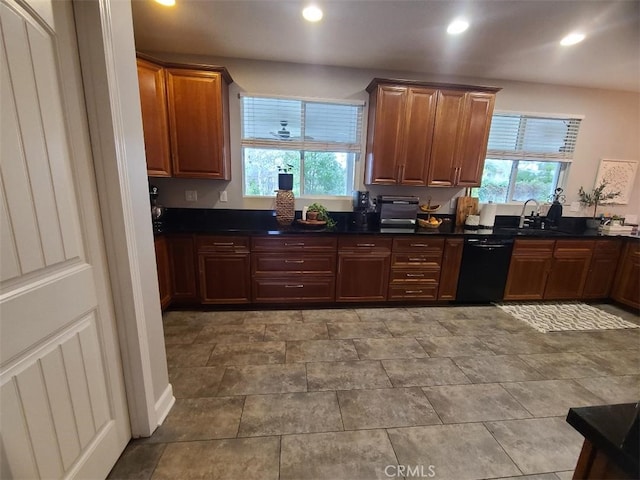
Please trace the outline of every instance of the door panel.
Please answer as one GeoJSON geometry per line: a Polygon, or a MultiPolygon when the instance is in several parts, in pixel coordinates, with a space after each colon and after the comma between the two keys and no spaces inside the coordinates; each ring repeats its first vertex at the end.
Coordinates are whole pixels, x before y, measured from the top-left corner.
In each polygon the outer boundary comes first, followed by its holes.
{"type": "Polygon", "coordinates": [[[429,186],[453,186],[456,180],[457,158],[459,154],[460,143],[462,132],[462,120],[464,109],[465,92],[441,90],[438,94],[435,123],[431,153],[431,160],[429,168],[429,186]]]}
{"type": "Polygon", "coordinates": [[[81,476],[104,478],[130,438],[113,316],[107,303],[110,293],[98,285],[105,277],[102,248],[86,241],[88,237],[98,238],[95,223],[81,220],[100,217],[95,200],[83,198],[81,207],[76,197],[79,182],[95,184],[94,178],[87,173],[91,160],[83,155],[90,150],[83,136],[69,130],[69,124],[86,126],[86,120],[70,102],[69,98],[81,98],[83,92],[67,91],[63,95],[61,86],[68,77],[75,81],[79,71],[71,2],[39,2],[32,5],[6,0],[0,6],[0,80],[2,97],[0,183],[2,236],[0,290],[0,403],[2,478],[56,478],[81,476]],[[76,67],[70,71],[59,66],[63,61],[76,67]],[[42,18],[34,12],[46,12],[42,18]]]}
{"type": "Polygon", "coordinates": [[[467,94],[465,118],[464,117],[465,129],[463,136],[463,143],[459,157],[460,167],[457,180],[457,186],[480,186],[486,154],[488,138],[495,100],[495,94],[489,93],[472,92],[467,94]]]}
{"type": "Polygon", "coordinates": [[[404,140],[401,175],[399,180],[402,185],[426,186],[427,182],[429,164],[436,109],[436,90],[428,89],[409,88],[407,102],[407,117],[405,125],[404,140]]]}

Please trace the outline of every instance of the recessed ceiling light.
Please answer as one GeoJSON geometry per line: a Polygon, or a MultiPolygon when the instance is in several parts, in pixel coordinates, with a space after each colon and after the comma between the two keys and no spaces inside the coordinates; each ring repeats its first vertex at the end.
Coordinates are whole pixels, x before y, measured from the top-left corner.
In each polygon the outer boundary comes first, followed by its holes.
{"type": "Polygon", "coordinates": [[[164,6],[174,6],[175,4],[175,0],[154,0],[158,3],[164,6]]]}
{"type": "Polygon", "coordinates": [[[573,32],[564,37],[559,43],[563,46],[567,46],[574,45],[584,40],[585,36],[583,33],[575,32],[573,32]]]}
{"type": "Polygon", "coordinates": [[[323,11],[318,7],[314,5],[310,5],[303,9],[302,14],[305,19],[310,22],[316,22],[320,21],[323,17],[323,11]]]}
{"type": "Polygon", "coordinates": [[[469,22],[463,19],[457,19],[453,21],[452,21],[447,28],[447,33],[452,34],[459,34],[467,30],[469,26],[469,22]]]}

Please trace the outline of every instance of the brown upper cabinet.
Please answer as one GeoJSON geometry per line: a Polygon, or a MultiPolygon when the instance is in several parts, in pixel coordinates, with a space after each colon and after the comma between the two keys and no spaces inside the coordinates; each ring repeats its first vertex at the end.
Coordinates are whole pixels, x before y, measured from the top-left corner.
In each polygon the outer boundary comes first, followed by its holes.
{"type": "Polygon", "coordinates": [[[164,63],[138,54],[138,70],[148,171],[149,176],[169,176],[189,178],[201,178],[231,180],[228,85],[233,81],[225,68],[206,65],[183,65],[164,63]]]}
{"type": "Polygon", "coordinates": [[[365,174],[365,184],[389,184],[415,186],[480,186],[495,98],[498,88],[412,82],[399,80],[374,79],[367,88],[370,97],[365,174]]]}

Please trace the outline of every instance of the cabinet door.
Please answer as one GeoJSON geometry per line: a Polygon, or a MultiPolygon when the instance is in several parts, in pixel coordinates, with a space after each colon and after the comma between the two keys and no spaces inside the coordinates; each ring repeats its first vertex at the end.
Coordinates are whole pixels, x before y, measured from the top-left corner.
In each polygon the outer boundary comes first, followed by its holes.
{"type": "Polygon", "coordinates": [[[504,296],[504,300],[531,300],[542,299],[544,295],[545,287],[552,261],[550,254],[548,257],[542,256],[512,256],[504,296]]]}
{"type": "Polygon", "coordinates": [[[416,88],[408,88],[407,109],[403,131],[403,141],[402,152],[399,169],[399,183],[405,185],[426,186],[427,182],[436,110],[437,91],[432,89],[416,88]]]}
{"type": "Polygon", "coordinates": [[[581,298],[589,269],[595,241],[579,240],[558,240],[555,245],[552,266],[545,289],[544,299],[552,300],[569,299],[577,299],[581,298]]]}
{"type": "Polygon", "coordinates": [[[194,303],[198,301],[197,284],[195,266],[196,261],[195,257],[194,238],[190,235],[173,235],[167,238],[167,242],[169,253],[173,301],[184,303],[194,303]]]}
{"type": "Polygon", "coordinates": [[[228,109],[225,108],[228,101],[228,87],[221,74],[214,72],[184,69],[167,69],[168,101],[173,169],[173,176],[178,177],[204,178],[230,180],[230,158],[227,138],[228,126],[228,109]]]}
{"type": "Polygon", "coordinates": [[[612,298],[617,301],[631,307],[638,309],[640,308],[640,245],[636,239],[628,242],[625,246],[619,263],[614,286],[612,292],[612,298]]]}
{"type": "Polygon", "coordinates": [[[596,241],[593,255],[582,297],[586,299],[604,299],[609,297],[615,276],[616,268],[620,254],[622,243],[617,239],[601,239],[596,241]]]}
{"type": "Polygon", "coordinates": [[[336,301],[342,302],[373,301],[383,301],[387,299],[387,291],[390,259],[388,253],[371,252],[362,254],[354,253],[338,253],[338,269],[336,293],[336,301]]]}
{"type": "Polygon", "coordinates": [[[218,254],[207,253],[199,255],[200,297],[203,304],[228,304],[249,303],[251,298],[250,291],[250,253],[224,253],[218,254]]]}
{"type": "Polygon", "coordinates": [[[456,182],[458,170],[458,158],[463,127],[463,118],[465,102],[465,92],[459,91],[440,90],[438,93],[431,159],[429,170],[428,182],[429,186],[453,186],[456,182]]]}
{"type": "Polygon", "coordinates": [[[495,100],[495,93],[470,92],[466,94],[465,102],[464,127],[458,159],[458,167],[456,185],[467,187],[480,186],[487,149],[487,145],[495,100]]]}
{"type": "Polygon", "coordinates": [[[457,287],[462,257],[463,247],[463,239],[447,239],[445,245],[444,249],[438,296],[438,300],[455,300],[457,291],[457,287]]]}
{"type": "Polygon", "coordinates": [[[154,240],[159,290],[161,306],[163,310],[171,303],[171,297],[172,289],[170,267],[169,254],[167,246],[167,242],[165,237],[156,237],[154,240]]]}
{"type": "Polygon", "coordinates": [[[143,126],[147,169],[148,176],[171,176],[171,163],[169,139],[166,94],[164,69],[160,66],[142,59],[137,59],[137,68],[143,126]]]}
{"type": "Polygon", "coordinates": [[[402,127],[406,114],[407,88],[382,85],[377,87],[375,95],[370,95],[369,118],[365,172],[365,184],[397,184],[399,177],[399,158],[402,146],[402,127]]]}

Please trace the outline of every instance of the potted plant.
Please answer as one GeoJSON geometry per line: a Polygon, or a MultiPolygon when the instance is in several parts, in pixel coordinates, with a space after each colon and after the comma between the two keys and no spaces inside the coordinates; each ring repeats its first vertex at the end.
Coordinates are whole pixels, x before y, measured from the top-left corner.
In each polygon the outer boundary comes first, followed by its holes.
{"type": "Polygon", "coordinates": [[[613,199],[620,195],[621,192],[604,192],[604,191],[608,183],[604,180],[588,194],[581,185],[579,192],[580,203],[588,207],[594,206],[592,218],[587,219],[587,228],[592,229],[596,229],[600,224],[600,219],[596,218],[598,205],[602,204],[604,201],[613,199]]]}
{"type": "Polygon", "coordinates": [[[325,207],[318,203],[314,203],[308,206],[307,213],[307,218],[309,218],[309,213],[316,213],[316,219],[320,221],[326,221],[327,228],[332,228],[337,224],[330,216],[328,212],[325,207]]]}
{"type": "Polygon", "coordinates": [[[293,165],[289,164],[285,164],[284,166],[278,166],[278,186],[279,190],[293,190],[293,174],[289,172],[293,169],[293,165]]]}

